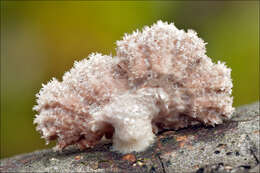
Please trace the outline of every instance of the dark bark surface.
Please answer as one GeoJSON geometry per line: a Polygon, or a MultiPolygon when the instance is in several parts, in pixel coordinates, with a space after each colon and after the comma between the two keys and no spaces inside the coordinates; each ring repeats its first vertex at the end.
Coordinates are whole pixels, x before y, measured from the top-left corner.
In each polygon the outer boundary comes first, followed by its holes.
{"type": "Polygon", "coordinates": [[[88,149],[84,151],[80,151],[72,147],[67,149],[62,152],[56,152],[52,150],[43,150],[17,156],[1,160],[0,171],[3,172],[151,172],[171,173],[174,172],[196,172],[200,173],[205,172],[260,172],[259,162],[260,158],[260,146],[259,137],[260,133],[259,122],[260,117],[259,112],[259,102],[253,104],[247,105],[237,108],[233,118],[221,125],[214,127],[196,126],[175,131],[166,131],[162,132],[157,136],[155,144],[145,151],[140,153],[132,153],[124,155],[111,151],[111,143],[101,143],[93,149],[88,149]]]}

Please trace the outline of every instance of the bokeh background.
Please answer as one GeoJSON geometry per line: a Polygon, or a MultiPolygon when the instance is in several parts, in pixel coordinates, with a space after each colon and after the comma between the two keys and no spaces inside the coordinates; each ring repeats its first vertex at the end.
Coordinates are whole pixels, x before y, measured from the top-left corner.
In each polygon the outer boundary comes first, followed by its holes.
{"type": "Polygon", "coordinates": [[[232,68],[234,107],[259,100],[259,1],[220,2],[208,1],[173,1],[158,2],[154,1],[147,2],[135,1],[124,2],[116,1],[112,2],[92,1],[30,1],[26,2],[6,1],[1,1],[1,149],[0,158],[7,157],[17,154],[43,148],[52,147],[54,143],[46,146],[44,141],[36,131],[32,122],[35,113],[31,110],[35,102],[35,95],[41,87],[42,83],[46,83],[52,76],[61,79],[64,72],[71,68],[75,60],[80,60],[86,57],[92,52],[99,52],[105,54],[115,54],[115,41],[121,39],[124,33],[129,33],[146,25],[150,25],[160,19],[164,21],[173,22],[179,28],[187,29],[192,28],[207,42],[207,55],[212,58],[214,62],[218,60],[225,61],[228,66],[232,68]]]}

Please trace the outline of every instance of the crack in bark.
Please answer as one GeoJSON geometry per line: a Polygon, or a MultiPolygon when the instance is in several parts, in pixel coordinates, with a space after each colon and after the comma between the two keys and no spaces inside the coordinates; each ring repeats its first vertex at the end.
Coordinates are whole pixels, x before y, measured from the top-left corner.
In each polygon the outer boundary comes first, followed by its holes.
{"type": "Polygon", "coordinates": [[[163,172],[164,173],[166,173],[166,170],[163,162],[159,154],[157,154],[158,159],[161,165],[163,172]]]}
{"type": "Polygon", "coordinates": [[[256,155],[250,146],[250,151],[257,163],[258,165],[259,163],[259,161],[256,155]]]}
{"type": "Polygon", "coordinates": [[[257,157],[256,153],[254,151],[256,148],[255,144],[253,142],[250,138],[249,135],[246,135],[247,140],[250,142],[250,147],[249,148],[250,152],[253,156],[256,161],[257,164],[256,165],[260,163],[258,158],[257,157]]]}

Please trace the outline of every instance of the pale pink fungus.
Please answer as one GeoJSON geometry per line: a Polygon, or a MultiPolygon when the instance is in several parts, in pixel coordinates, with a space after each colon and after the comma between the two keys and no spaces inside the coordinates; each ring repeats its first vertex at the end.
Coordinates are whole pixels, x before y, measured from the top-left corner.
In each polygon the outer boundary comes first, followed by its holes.
{"type": "Polygon", "coordinates": [[[94,146],[103,136],[113,140],[114,149],[123,153],[134,151],[142,151],[152,144],[156,133],[163,129],[177,129],[200,123],[208,125],[213,125],[222,123],[224,119],[230,118],[233,111],[231,94],[232,90],[231,69],[227,68],[224,63],[214,64],[206,54],[205,43],[198,37],[196,32],[192,30],[185,31],[177,29],[174,25],[159,21],[150,27],[145,27],[141,32],[137,31],[129,35],[125,35],[123,40],[117,42],[117,55],[113,57],[99,54],[91,54],[88,58],[76,63],[70,71],[65,73],[61,82],[54,79],[42,88],[37,96],[37,104],[34,108],[38,113],[34,121],[37,125],[37,129],[47,141],[57,139],[57,148],[61,149],[72,144],[77,144],[81,149],[94,146]]]}

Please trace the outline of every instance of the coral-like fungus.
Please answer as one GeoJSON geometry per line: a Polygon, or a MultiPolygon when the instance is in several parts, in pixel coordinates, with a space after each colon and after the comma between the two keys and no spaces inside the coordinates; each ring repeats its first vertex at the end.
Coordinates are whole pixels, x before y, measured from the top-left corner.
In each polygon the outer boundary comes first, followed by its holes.
{"type": "Polygon", "coordinates": [[[114,149],[123,153],[134,151],[142,151],[152,144],[156,133],[163,129],[177,129],[200,123],[208,125],[213,125],[222,123],[224,119],[230,118],[233,111],[231,94],[232,90],[231,69],[227,68],[224,63],[213,63],[206,53],[204,41],[198,37],[196,32],[192,30],[185,31],[177,29],[174,25],[159,21],[150,27],[145,27],[141,32],[137,31],[129,35],[125,35],[123,40],[117,42],[117,55],[113,57],[99,54],[91,54],[88,59],[76,62],[70,71],[65,73],[61,82],[54,78],[40,90],[34,110],[38,112],[34,121],[37,125],[37,129],[47,141],[57,139],[57,148],[62,149],[71,144],[76,144],[82,149],[93,146],[99,142],[103,136],[112,140],[114,149]]]}

